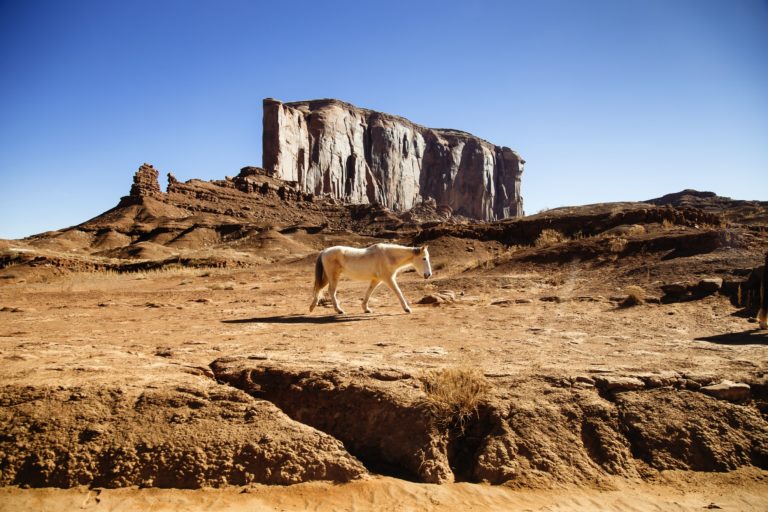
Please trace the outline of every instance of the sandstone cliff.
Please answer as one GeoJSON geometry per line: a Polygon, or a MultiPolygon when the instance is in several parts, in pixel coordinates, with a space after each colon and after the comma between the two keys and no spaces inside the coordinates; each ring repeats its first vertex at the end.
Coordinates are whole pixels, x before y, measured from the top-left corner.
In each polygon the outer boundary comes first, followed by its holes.
{"type": "Polygon", "coordinates": [[[317,194],[327,194],[356,203],[377,203],[394,210],[406,210],[430,197],[461,215],[486,220],[523,216],[520,182],[525,161],[511,148],[497,146],[468,133],[455,130],[426,128],[401,117],[360,108],[337,100],[330,99],[285,103],[269,98],[264,100],[263,167],[280,179],[296,182],[301,191],[317,194]]]}

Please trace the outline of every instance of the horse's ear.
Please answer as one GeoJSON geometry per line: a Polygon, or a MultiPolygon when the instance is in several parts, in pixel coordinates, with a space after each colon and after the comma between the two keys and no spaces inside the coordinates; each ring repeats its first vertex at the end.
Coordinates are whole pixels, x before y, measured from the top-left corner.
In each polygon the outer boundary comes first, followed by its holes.
{"type": "Polygon", "coordinates": [[[428,248],[428,245],[425,245],[420,248],[421,253],[422,252],[426,252],[428,248]]]}

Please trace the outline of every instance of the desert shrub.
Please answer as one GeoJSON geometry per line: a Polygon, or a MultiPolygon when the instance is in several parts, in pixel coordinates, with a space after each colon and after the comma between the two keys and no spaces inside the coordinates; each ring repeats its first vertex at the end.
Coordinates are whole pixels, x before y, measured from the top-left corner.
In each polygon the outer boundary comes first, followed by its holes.
{"type": "Polygon", "coordinates": [[[447,428],[454,428],[463,433],[470,417],[477,414],[477,409],[480,402],[490,391],[491,385],[478,368],[457,367],[430,371],[424,374],[420,379],[426,395],[426,403],[437,419],[440,426],[447,428]]]}
{"type": "Polygon", "coordinates": [[[645,290],[639,286],[634,285],[630,285],[625,288],[625,292],[627,296],[622,303],[622,306],[627,307],[639,305],[644,303],[645,299],[645,290]]]}
{"type": "Polygon", "coordinates": [[[543,229],[535,241],[535,247],[545,247],[553,244],[562,242],[567,240],[567,238],[564,234],[559,231],[552,229],[543,229]]]}

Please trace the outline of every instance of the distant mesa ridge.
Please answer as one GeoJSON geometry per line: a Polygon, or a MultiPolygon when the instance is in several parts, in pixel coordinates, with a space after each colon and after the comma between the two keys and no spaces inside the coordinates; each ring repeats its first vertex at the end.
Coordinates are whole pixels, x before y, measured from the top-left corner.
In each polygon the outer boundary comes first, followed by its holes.
{"type": "Polygon", "coordinates": [[[498,146],[468,133],[457,130],[428,128],[414,123],[402,117],[361,108],[339,100],[324,99],[284,103],[269,97],[264,100],[263,135],[263,167],[276,178],[295,183],[303,193],[322,194],[359,204],[378,204],[396,211],[404,211],[425,200],[434,199],[438,205],[450,207],[455,213],[476,219],[489,220],[523,216],[523,202],[520,190],[524,161],[519,154],[507,147],[498,146]]]}

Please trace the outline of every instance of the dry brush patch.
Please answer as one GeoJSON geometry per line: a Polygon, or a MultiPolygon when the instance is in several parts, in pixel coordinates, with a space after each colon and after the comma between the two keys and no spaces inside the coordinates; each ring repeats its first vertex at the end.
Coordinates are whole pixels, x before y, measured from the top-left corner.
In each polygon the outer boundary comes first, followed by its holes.
{"type": "Polygon", "coordinates": [[[558,243],[568,240],[568,237],[561,232],[557,230],[553,229],[543,229],[535,241],[534,244],[537,248],[544,247],[558,243]]]}
{"type": "Polygon", "coordinates": [[[645,290],[641,287],[636,285],[628,285],[624,290],[627,296],[624,300],[621,305],[624,307],[628,307],[640,305],[645,302],[646,294],[645,290]]]}
{"type": "Polygon", "coordinates": [[[420,379],[426,396],[425,402],[436,418],[439,425],[444,428],[456,428],[462,435],[473,416],[477,416],[479,404],[488,396],[492,386],[479,369],[470,367],[457,367],[428,371],[420,379]]]}

